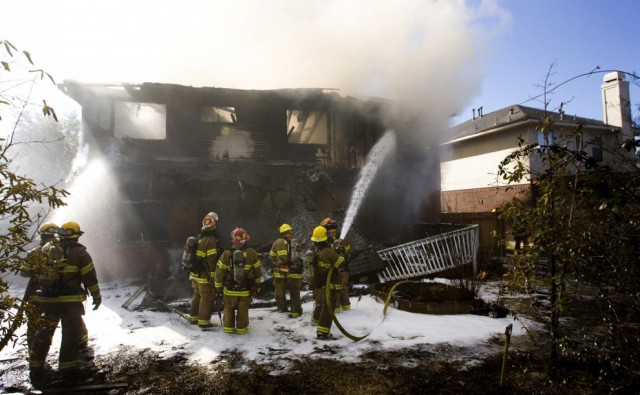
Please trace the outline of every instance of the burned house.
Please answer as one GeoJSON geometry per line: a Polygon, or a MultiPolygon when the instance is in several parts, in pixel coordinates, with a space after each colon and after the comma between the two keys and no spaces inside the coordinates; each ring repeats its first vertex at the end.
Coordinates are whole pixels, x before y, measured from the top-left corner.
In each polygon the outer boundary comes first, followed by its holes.
{"type": "MultiPolygon", "coordinates": [[[[115,261],[137,277],[168,277],[176,270],[185,239],[199,231],[200,221],[207,212],[216,211],[220,217],[218,233],[223,247],[230,247],[229,232],[237,226],[245,227],[251,235],[251,247],[267,253],[281,223],[293,225],[295,236],[310,246],[309,237],[313,228],[327,215],[342,221],[359,171],[366,159],[367,154],[387,129],[395,126],[384,123],[383,112],[393,104],[382,100],[360,100],[322,89],[243,90],[150,83],[135,85],[84,84],[68,81],[59,88],[82,106],[84,140],[94,155],[112,155],[111,167],[121,191],[113,218],[116,248],[122,252],[115,261]]],[[[383,270],[384,266],[373,246],[396,241],[407,225],[420,220],[426,206],[431,213],[439,213],[439,177],[424,181],[435,185],[434,203],[421,206],[418,211],[408,215],[402,201],[402,187],[389,188],[381,183],[398,179],[397,172],[410,165],[397,158],[384,165],[387,171],[372,186],[347,237],[351,242],[355,254],[350,270],[356,280],[383,270]]],[[[414,152],[397,157],[415,160],[423,148],[418,146],[414,152]]]]}

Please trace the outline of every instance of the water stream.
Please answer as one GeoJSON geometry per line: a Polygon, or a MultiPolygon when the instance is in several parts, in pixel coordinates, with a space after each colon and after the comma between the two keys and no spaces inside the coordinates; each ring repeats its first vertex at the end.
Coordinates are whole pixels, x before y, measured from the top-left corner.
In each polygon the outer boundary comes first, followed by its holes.
{"type": "Polygon", "coordinates": [[[389,153],[395,149],[396,143],[395,131],[389,130],[378,141],[367,155],[366,162],[359,174],[358,179],[351,196],[349,205],[341,231],[340,238],[344,238],[348,232],[352,224],[361,204],[365,197],[371,183],[380,167],[389,153]]]}

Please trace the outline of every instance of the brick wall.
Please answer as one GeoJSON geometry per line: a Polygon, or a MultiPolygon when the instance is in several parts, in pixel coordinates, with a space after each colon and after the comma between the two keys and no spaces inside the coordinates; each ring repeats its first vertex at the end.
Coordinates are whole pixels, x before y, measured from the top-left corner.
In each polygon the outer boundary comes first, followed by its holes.
{"type": "Polygon", "coordinates": [[[523,192],[531,188],[529,184],[522,185],[494,187],[467,189],[441,192],[441,207],[443,213],[461,213],[484,212],[490,212],[498,207],[504,202],[508,202],[517,197],[522,200],[526,198],[523,192]]]}

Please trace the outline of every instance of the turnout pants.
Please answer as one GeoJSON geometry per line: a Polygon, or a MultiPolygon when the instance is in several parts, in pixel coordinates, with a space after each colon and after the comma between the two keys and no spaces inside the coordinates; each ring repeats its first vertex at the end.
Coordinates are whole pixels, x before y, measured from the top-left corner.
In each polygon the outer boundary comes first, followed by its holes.
{"type": "Polygon", "coordinates": [[[289,310],[287,307],[286,292],[289,291],[290,301],[290,309],[293,317],[298,317],[302,314],[302,310],[300,294],[300,290],[302,283],[302,278],[288,278],[290,277],[282,278],[278,277],[274,278],[275,296],[277,308],[279,312],[285,312],[289,310]]]}
{"type": "Polygon", "coordinates": [[[349,283],[350,273],[347,271],[340,272],[340,277],[342,285],[342,290],[341,288],[339,302],[336,306],[336,310],[341,307],[343,311],[344,310],[349,310],[351,307],[349,295],[349,283]]]}
{"type": "Polygon", "coordinates": [[[62,331],[62,336],[59,359],[59,371],[64,374],[73,372],[79,366],[79,354],[83,335],[86,330],[82,317],[85,308],[81,302],[71,302],[69,303],[58,303],[42,304],[38,306],[39,315],[29,323],[28,332],[29,360],[29,366],[32,373],[41,373],[44,369],[45,361],[51,345],[54,334],[59,323],[61,323],[62,331]]]}
{"type": "Polygon", "coordinates": [[[214,291],[212,286],[208,283],[200,283],[196,280],[192,280],[193,296],[191,301],[190,316],[190,323],[199,325],[201,327],[205,327],[210,325],[210,321],[213,309],[214,299],[214,291]]]}
{"type": "Polygon", "coordinates": [[[249,318],[249,308],[252,298],[249,296],[232,296],[224,295],[223,298],[224,303],[223,318],[223,331],[226,333],[234,333],[234,331],[240,334],[244,334],[248,332],[249,318]]]}
{"type": "Polygon", "coordinates": [[[339,291],[332,289],[329,290],[330,294],[330,299],[332,306],[327,306],[326,295],[326,287],[317,288],[313,291],[315,302],[314,311],[312,317],[312,322],[317,322],[317,334],[329,334],[331,329],[332,321],[330,309],[335,309],[340,296],[339,291]]]}

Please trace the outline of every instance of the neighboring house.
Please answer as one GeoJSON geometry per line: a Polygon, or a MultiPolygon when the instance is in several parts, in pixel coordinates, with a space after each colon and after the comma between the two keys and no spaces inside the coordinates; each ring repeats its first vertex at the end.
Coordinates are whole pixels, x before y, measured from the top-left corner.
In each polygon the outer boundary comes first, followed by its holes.
{"type": "MultiPolygon", "coordinates": [[[[622,140],[632,138],[638,132],[632,128],[631,119],[629,85],[621,71],[605,74],[603,79],[602,92],[604,116],[604,122],[570,115],[563,112],[551,112],[519,105],[513,105],[485,115],[480,110],[477,116],[472,119],[454,127],[451,140],[441,145],[441,205],[443,214],[452,213],[489,213],[502,203],[511,201],[515,197],[524,198],[523,191],[530,189],[531,184],[527,182],[507,187],[506,183],[497,177],[498,167],[501,161],[518,147],[518,139],[522,138],[527,143],[544,143],[543,133],[539,129],[540,123],[547,117],[551,117],[554,122],[552,137],[559,138],[574,131],[578,126],[582,127],[583,137],[571,142],[574,148],[578,147],[599,160],[615,165],[614,160],[603,148],[619,144],[622,140]]],[[[531,163],[532,169],[536,168],[542,164],[531,163]]]]}

